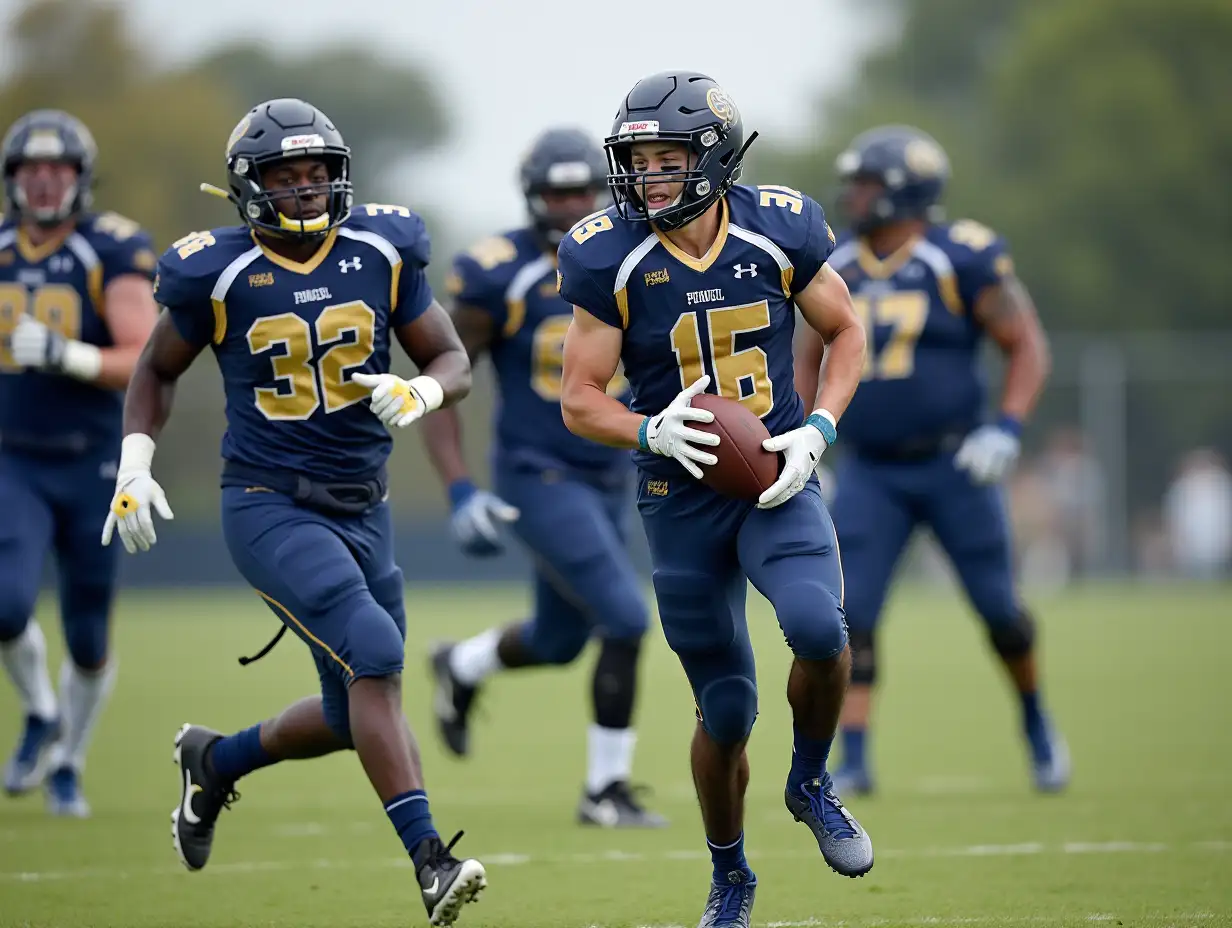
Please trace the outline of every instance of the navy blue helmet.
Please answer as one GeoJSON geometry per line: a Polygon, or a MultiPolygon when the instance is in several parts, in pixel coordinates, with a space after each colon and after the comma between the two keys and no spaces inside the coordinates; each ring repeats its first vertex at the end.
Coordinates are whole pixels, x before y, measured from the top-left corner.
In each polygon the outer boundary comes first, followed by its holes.
{"type": "Polygon", "coordinates": [[[24,115],[11,126],[0,145],[3,161],[4,192],[7,212],[21,220],[32,220],[41,225],[55,226],[72,216],[89,209],[92,198],[93,173],[97,150],[93,136],[82,122],[68,113],[58,110],[37,110],[24,115]],[[76,168],[78,178],[65,191],[60,203],[52,207],[36,208],[27,203],[26,192],[16,183],[15,174],[20,165],[31,161],[45,161],[69,164],[76,168]]]}
{"type": "Polygon", "coordinates": [[[693,71],[665,71],[639,80],[622,101],[614,120],[612,134],[604,140],[610,169],[609,182],[621,218],[650,220],[666,231],[678,229],[699,216],[739,179],[744,153],[757,135],[756,131],[745,141],[743,124],[738,108],[724,90],[710,77],[693,71]],[[689,163],[683,171],[639,173],[632,166],[632,145],[649,141],[664,141],[684,144],[689,152],[689,163]],[[646,207],[645,189],[650,184],[684,182],[684,190],[674,203],[651,212],[646,207]]]}
{"type": "Polygon", "coordinates": [[[552,248],[558,245],[565,232],[586,216],[607,205],[607,164],[603,151],[591,137],[579,129],[567,128],[552,128],[538,136],[520,165],[520,182],[534,229],[552,248]],[[589,194],[589,200],[582,200],[583,206],[570,209],[545,201],[545,194],[569,195],[574,193],[589,194]]]}
{"type": "Polygon", "coordinates": [[[230,193],[243,221],[254,229],[293,239],[310,240],[322,237],[347,219],[353,203],[353,187],[350,178],[350,150],[334,125],[319,109],[299,99],[281,98],[258,104],[237,124],[227,143],[226,162],[230,193]],[[326,165],[329,183],[274,190],[265,189],[262,173],[280,162],[301,158],[318,159],[326,165]],[[327,210],[319,216],[306,219],[299,213],[293,218],[278,210],[276,201],[291,197],[301,200],[323,194],[327,197],[327,210]]]}
{"type": "Polygon", "coordinates": [[[844,208],[851,209],[848,202],[852,181],[870,180],[880,184],[883,191],[858,215],[848,215],[853,227],[857,233],[866,233],[885,224],[907,219],[942,220],[944,216],[940,201],[950,174],[949,159],[939,143],[925,132],[910,126],[881,126],[860,134],[836,159],[836,169],[844,188],[844,208]]]}

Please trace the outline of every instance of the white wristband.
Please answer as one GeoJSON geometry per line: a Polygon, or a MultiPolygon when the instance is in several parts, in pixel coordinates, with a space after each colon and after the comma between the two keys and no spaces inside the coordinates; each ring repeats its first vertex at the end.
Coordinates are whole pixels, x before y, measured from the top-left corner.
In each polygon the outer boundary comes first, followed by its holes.
{"type": "Polygon", "coordinates": [[[74,340],[69,340],[65,344],[61,361],[61,366],[64,372],[77,379],[84,381],[92,381],[96,380],[101,370],[101,351],[97,346],[74,340]]]}
{"type": "Polygon", "coordinates": [[[142,433],[134,433],[125,436],[122,442],[121,455],[117,471],[122,472],[144,471],[148,473],[151,469],[155,443],[151,437],[142,433]]]}
{"type": "Polygon", "coordinates": [[[444,398],[443,390],[440,384],[432,377],[425,375],[420,375],[408,381],[408,386],[417,393],[426,408],[426,412],[432,412],[440,407],[444,398]]]}
{"type": "Polygon", "coordinates": [[[813,411],[813,414],[818,415],[828,420],[830,424],[836,428],[837,427],[837,423],[836,419],[831,412],[823,408],[819,408],[813,411]]]}

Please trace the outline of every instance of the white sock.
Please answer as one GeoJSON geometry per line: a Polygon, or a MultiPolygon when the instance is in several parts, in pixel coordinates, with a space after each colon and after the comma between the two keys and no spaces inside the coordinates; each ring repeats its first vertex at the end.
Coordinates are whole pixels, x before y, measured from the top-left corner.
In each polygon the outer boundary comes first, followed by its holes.
{"type": "Polygon", "coordinates": [[[118,663],[113,655],[102,669],[94,671],[84,671],[67,658],[61,668],[62,738],[53,751],[51,769],[68,766],[79,772],[83,770],[86,750],[103,706],[113,687],[118,663]]]}
{"type": "Polygon", "coordinates": [[[31,618],[22,634],[12,641],[0,646],[0,660],[4,665],[20,696],[25,713],[49,721],[55,718],[57,711],[56,699],[49,675],[46,658],[46,641],[38,623],[31,618]]]}
{"type": "Polygon", "coordinates": [[[455,645],[450,658],[450,667],[457,679],[466,686],[476,686],[503,666],[497,653],[497,649],[503,630],[496,627],[455,645]]]}
{"type": "Polygon", "coordinates": [[[588,761],[587,790],[592,795],[597,794],[615,781],[630,779],[637,733],[632,729],[611,729],[592,724],[588,731],[588,761]]]}

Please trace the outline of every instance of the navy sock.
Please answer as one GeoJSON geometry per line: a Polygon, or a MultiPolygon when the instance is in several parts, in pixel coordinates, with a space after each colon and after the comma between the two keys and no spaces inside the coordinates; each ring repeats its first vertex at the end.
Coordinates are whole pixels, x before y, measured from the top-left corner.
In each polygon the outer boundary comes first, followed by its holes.
{"type": "Polygon", "coordinates": [[[842,730],[843,752],[843,767],[857,769],[866,769],[866,728],[852,728],[842,730]]]}
{"type": "Polygon", "coordinates": [[[1019,693],[1022,710],[1024,726],[1028,732],[1042,729],[1044,722],[1038,691],[1019,693]]]}
{"type": "Polygon", "coordinates": [[[707,846],[712,857],[714,881],[719,883],[730,882],[728,874],[734,871],[738,871],[750,874],[752,873],[744,853],[744,836],[742,832],[735,842],[721,846],[711,842],[707,837],[707,846]]]}
{"type": "Polygon", "coordinates": [[[262,745],[260,739],[260,723],[215,741],[209,750],[207,756],[209,764],[220,778],[232,782],[256,770],[276,763],[277,759],[270,755],[262,745]]]}
{"type": "Polygon", "coordinates": [[[788,778],[787,785],[790,792],[801,794],[803,784],[818,778],[824,773],[833,739],[817,739],[809,738],[796,728],[794,732],[794,744],[791,767],[788,778]]]}
{"type": "Polygon", "coordinates": [[[423,790],[412,790],[393,797],[385,806],[385,811],[408,853],[412,854],[421,842],[427,838],[438,836],[433,824],[426,794],[423,790]]]}

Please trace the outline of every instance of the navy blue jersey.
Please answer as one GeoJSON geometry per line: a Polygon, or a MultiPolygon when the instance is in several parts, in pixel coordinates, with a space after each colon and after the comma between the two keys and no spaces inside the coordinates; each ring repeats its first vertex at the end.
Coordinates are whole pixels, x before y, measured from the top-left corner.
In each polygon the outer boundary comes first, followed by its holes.
{"type": "MultiPolygon", "coordinates": [[[[455,258],[449,288],[459,303],[487,313],[492,318],[493,336],[489,349],[501,394],[496,413],[497,455],[508,458],[527,456],[585,469],[604,469],[616,466],[627,457],[625,452],[580,438],[565,428],[560,408],[563,342],[572,318],[572,307],[557,294],[555,254],[545,254],[532,229],[522,229],[483,240],[455,258]]],[[[619,394],[623,378],[617,378],[612,390],[619,394]]]]}
{"type": "Polygon", "coordinates": [[[977,424],[984,410],[986,390],[979,359],[982,329],[972,314],[977,295],[1013,270],[1002,239],[981,224],[965,220],[930,226],[926,233],[884,260],[878,260],[861,240],[844,238],[829,262],[845,279],[867,330],[869,347],[862,381],[842,420],[843,443],[874,453],[885,453],[967,431],[977,424]]]}
{"type": "Polygon", "coordinates": [[[0,224],[0,434],[25,445],[63,451],[82,451],[90,447],[118,443],[122,421],[122,392],[58,374],[19,369],[12,361],[8,340],[20,316],[25,312],[67,338],[102,347],[113,345],[106,322],[104,294],[109,283],[121,276],[134,273],[148,280],[154,275],[155,257],[149,237],[137,224],[114,213],[82,215],[68,236],[34,247],[21,229],[10,223],[0,224]]]}
{"type": "Polygon", "coordinates": [[[425,311],[433,299],[424,271],[429,259],[429,237],[420,218],[403,206],[358,205],[345,223],[330,233],[313,259],[302,264],[288,260],[263,247],[244,226],[191,234],[172,245],[159,261],[155,298],[168,309],[179,334],[193,345],[212,347],[222,375],[226,401],[227,429],[222,442],[222,457],[238,463],[292,472],[322,481],[366,479],[379,473],[391,451],[392,436],[364,401],[371,391],[350,381],[353,373],[384,373],[390,370],[391,328],[410,323],[425,311]]]}
{"type": "MultiPolygon", "coordinates": [[[[722,201],[719,237],[701,260],[688,256],[646,222],[622,220],[612,207],[583,221],[562,239],[559,249],[560,296],[623,332],[622,362],[632,390],[632,410],[650,416],[662,411],[680,391],[705,374],[712,375],[708,391],[737,400],[761,418],[773,436],[798,427],[804,419],[803,405],[794,388],[792,343],[795,317],[794,298],[813,278],[830,255],[835,242],[818,203],[787,187],[734,187],[722,201]]],[[[638,451],[634,457],[645,471],[667,476],[684,471],[673,459],[638,451]]]]}

